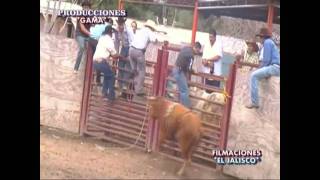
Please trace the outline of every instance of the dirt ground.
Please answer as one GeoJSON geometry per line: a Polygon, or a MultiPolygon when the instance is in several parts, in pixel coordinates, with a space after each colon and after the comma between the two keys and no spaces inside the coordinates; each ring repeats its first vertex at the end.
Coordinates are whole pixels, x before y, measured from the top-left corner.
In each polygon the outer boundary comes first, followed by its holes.
{"type": "Polygon", "coordinates": [[[186,169],[186,173],[180,177],[175,175],[175,174],[182,164],[156,153],[149,154],[143,151],[134,148],[124,150],[117,145],[109,143],[89,137],[81,137],[78,135],[65,132],[58,129],[51,128],[40,126],[40,178],[43,179],[124,179],[178,179],[186,178],[197,179],[235,179],[215,171],[204,168],[194,167],[193,166],[186,169]]]}

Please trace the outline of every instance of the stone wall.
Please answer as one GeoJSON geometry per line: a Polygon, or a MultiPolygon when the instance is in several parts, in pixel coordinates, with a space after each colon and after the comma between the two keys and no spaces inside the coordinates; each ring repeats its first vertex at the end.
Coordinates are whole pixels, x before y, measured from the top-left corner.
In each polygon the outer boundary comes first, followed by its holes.
{"type": "MultiPolygon", "coordinates": [[[[213,17],[211,18],[213,22],[212,27],[216,29],[218,34],[220,34],[224,36],[235,37],[241,39],[249,39],[254,38],[255,34],[259,33],[259,29],[263,27],[267,27],[266,23],[261,21],[257,21],[230,17],[223,16],[219,17],[213,17]]],[[[280,43],[280,25],[278,24],[273,24],[273,39],[278,43],[280,43]]]]}
{"type": "Polygon", "coordinates": [[[257,149],[262,150],[262,161],[254,166],[225,166],[224,171],[226,174],[245,179],[280,179],[280,77],[272,77],[267,80],[262,80],[259,87],[260,109],[248,109],[244,107],[249,101],[249,83],[250,72],[241,72],[238,70],[237,72],[232,107],[229,130],[228,137],[227,149],[232,149],[236,150],[243,149],[257,149]]]}
{"type": "Polygon", "coordinates": [[[78,75],[73,73],[73,69],[78,50],[78,46],[75,40],[60,36],[51,35],[40,33],[40,124],[58,128],[77,133],[79,130],[79,123],[83,86],[85,60],[83,58],[78,75]]]}

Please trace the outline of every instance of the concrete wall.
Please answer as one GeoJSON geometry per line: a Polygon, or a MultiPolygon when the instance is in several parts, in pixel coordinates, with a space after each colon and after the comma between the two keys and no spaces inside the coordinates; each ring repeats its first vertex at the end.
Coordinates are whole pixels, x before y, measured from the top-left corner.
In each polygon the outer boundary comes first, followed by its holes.
{"type": "Polygon", "coordinates": [[[77,54],[78,46],[75,40],[61,36],[57,36],[40,33],[40,123],[46,125],[62,129],[73,132],[78,132],[79,128],[80,106],[82,98],[84,71],[85,61],[83,58],[78,75],[73,73],[73,69],[77,54]]]}
{"type": "Polygon", "coordinates": [[[249,87],[249,82],[250,72],[241,72],[238,68],[236,78],[230,123],[228,139],[227,149],[239,150],[244,149],[248,150],[253,149],[257,149],[262,150],[262,161],[254,166],[225,166],[224,171],[226,174],[245,179],[280,179],[280,77],[272,77],[268,80],[262,80],[259,87],[260,105],[260,109],[248,109],[244,107],[249,101],[250,94],[249,87]]]}

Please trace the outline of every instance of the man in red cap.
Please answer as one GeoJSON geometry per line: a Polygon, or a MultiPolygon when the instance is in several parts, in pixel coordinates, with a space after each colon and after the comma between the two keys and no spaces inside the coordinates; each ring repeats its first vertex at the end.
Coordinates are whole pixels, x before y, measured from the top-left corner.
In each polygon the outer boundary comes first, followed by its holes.
{"type": "Polygon", "coordinates": [[[280,56],[278,48],[275,43],[271,38],[272,34],[267,28],[261,28],[260,33],[256,35],[261,38],[263,46],[263,52],[262,59],[260,63],[260,68],[252,72],[250,79],[251,102],[251,103],[245,106],[250,109],[253,108],[259,108],[258,89],[258,84],[260,80],[264,78],[268,78],[272,76],[280,76],[280,56]]]}

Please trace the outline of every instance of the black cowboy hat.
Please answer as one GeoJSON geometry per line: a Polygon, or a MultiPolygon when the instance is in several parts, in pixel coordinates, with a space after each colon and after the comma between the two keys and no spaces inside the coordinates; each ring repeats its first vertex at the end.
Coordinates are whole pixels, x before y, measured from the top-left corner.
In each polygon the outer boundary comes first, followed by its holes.
{"type": "Polygon", "coordinates": [[[125,23],[127,19],[124,17],[118,17],[117,21],[116,19],[117,24],[121,24],[125,23]]]}

